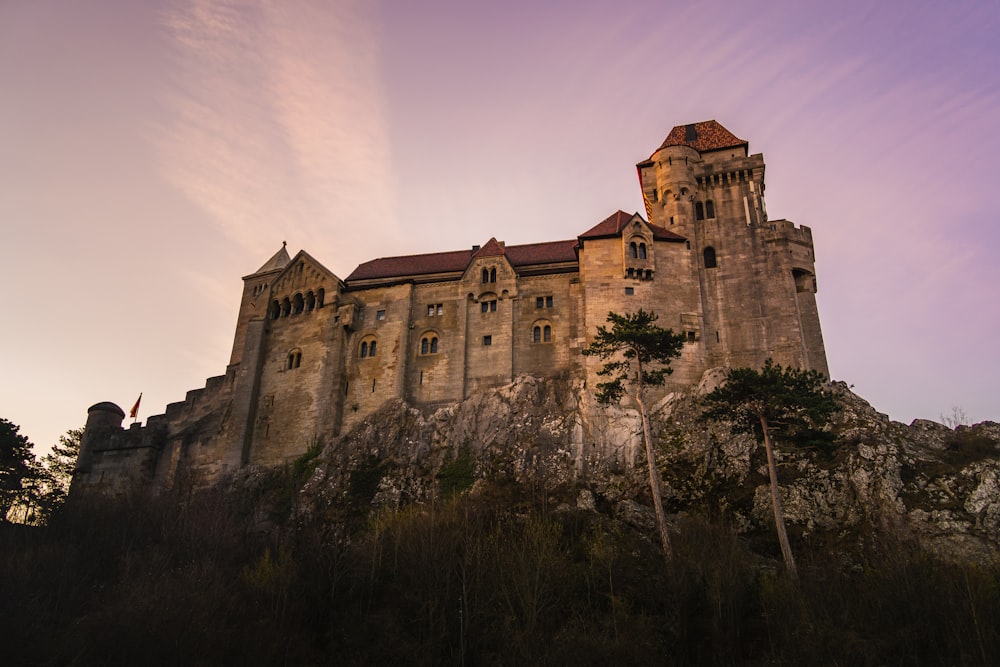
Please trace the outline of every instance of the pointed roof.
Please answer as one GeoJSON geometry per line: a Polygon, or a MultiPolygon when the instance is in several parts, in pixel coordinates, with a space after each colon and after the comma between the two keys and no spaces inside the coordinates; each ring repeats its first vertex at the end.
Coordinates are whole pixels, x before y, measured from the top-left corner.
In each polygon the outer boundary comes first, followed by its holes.
{"type": "Polygon", "coordinates": [[[747,141],[737,137],[715,120],[711,120],[677,126],[672,129],[658,150],[672,146],[688,146],[700,152],[705,152],[748,145],[747,141]]]}
{"type": "Polygon", "coordinates": [[[638,213],[628,214],[619,210],[587,231],[580,235],[579,240],[605,238],[619,236],[623,230],[633,219],[637,218],[647,225],[653,232],[654,240],[673,241],[684,241],[684,237],[647,222],[638,213]]]}
{"type": "Polygon", "coordinates": [[[483,246],[478,250],[473,253],[472,257],[474,258],[496,256],[500,256],[505,254],[505,243],[496,241],[495,237],[491,237],[491,239],[483,246]]]}
{"type": "Polygon", "coordinates": [[[268,261],[255,272],[255,274],[260,274],[282,269],[289,264],[290,258],[286,249],[286,244],[283,240],[282,246],[268,261]]]}

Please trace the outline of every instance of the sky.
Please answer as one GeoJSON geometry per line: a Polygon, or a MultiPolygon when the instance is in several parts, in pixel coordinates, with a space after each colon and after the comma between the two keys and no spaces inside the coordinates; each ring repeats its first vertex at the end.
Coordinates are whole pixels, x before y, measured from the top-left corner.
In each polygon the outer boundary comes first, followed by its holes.
{"type": "Polygon", "coordinates": [[[616,210],[644,211],[634,165],[650,156],[673,126],[714,118],[765,156],[768,215],[812,227],[815,242],[819,308],[831,373],[896,421],[951,416],[956,406],[969,421],[1000,420],[1000,276],[996,157],[1000,152],[1000,2],[645,1],[303,0],[0,0],[0,278],[8,291],[0,331],[0,416],[16,423],[43,453],[67,430],[84,425],[88,406],[109,399],[127,410],[142,392],[141,421],[226,371],[243,281],[287,241],[291,254],[303,248],[341,278],[374,257],[460,249],[495,238],[513,244],[574,238],[616,210]]]}

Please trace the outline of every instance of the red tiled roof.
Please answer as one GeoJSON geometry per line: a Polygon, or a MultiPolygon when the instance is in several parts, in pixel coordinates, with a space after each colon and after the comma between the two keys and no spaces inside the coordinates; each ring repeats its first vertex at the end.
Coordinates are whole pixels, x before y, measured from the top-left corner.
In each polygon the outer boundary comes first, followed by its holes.
{"type": "MultiPolygon", "coordinates": [[[[619,235],[623,228],[639,213],[629,214],[619,210],[580,236],[580,240],[611,237],[619,235]]],[[[654,239],[668,241],[682,241],[686,238],[661,227],[647,223],[653,232],[654,239]]]]}
{"type": "Polygon", "coordinates": [[[670,146],[688,146],[702,152],[748,145],[747,141],[737,137],[715,120],[710,120],[692,124],[676,126],[670,132],[657,151],[670,146]]]}
{"type": "Polygon", "coordinates": [[[472,250],[464,250],[438,253],[382,258],[375,259],[361,264],[347,277],[346,281],[405,276],[420,275],[444,272],[463,272],[471,260],[472,250]]]}
{"type": "Polygon", "coordinates": [[[514,268],[550,263],[575,262],[577,258],[575,250],[577,239],[506,247],[492,238],[484,247],[476,251],[466,250],[375,259],[361,264],[348,276],[345,282],[364,280],[426,275],[438,273],[464,272],[474,256],[490,256],[505,255],[514,268]]]}
{"type": "Polygon", "coordinates": [[[499,256],[505,254],[505,244],[496,240],[495,237],[491,237],[491,239],[481,248],[473,253],[472,257],[478,257],[499,256]]]}

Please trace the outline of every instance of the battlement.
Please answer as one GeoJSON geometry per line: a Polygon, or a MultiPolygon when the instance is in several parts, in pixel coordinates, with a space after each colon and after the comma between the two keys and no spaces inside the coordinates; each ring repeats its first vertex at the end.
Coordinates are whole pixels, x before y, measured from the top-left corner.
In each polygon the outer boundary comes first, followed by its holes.
{"type": "Polygon", "coordinates": [[[121,429],[124,413],[114,404],[97,404],[88,417],[76,486],[99,486],[109,474],[169,489],[179,478],[206,485],[243,465],[278,466],[357,425],[392,399],[426,410],[463,401],[479,391],[502,386],[526,375],[550,379],[571,377],[597,384],[596,366],[580,354],[611,312],[655,311],[662,326],[684,333],[686,344],[672,366],[671,387],[651,390],[653,394],[697,382],[708,367],[760,366],[769,357],[782,364],[828,372],[815,300],[816,282],[811,228],[783,220],[768,221],[763,199],[764,157],[715,121],[675,127],[664,142],[638,169],[649,218],[618,211],[571,239],[508,246],[497,238],[467,249],[367,260],[342,280],[303,250],[290,258],[284,246],[255,273],[245,276],[231,359],[224,375],[213,376],[140,426],[121,429]]]}

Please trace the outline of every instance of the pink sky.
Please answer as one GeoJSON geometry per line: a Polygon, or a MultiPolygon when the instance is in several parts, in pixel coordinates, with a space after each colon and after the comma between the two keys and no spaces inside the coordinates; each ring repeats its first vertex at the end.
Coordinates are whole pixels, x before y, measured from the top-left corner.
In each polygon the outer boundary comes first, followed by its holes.
{"type": "Polygon", "coordinates": [[[109,399],[128,409],[141,391],[143,420],[226,369],[242,281],[287,240],[291,252],[304,248],[342,278],[373,257],[464,248],[495,237],[512,244],[572,238],[616,210],[643,210],[633,165],[649,156],[674,125],[715,118],[766,157],[768,213],[812,227],[816,243],[820,311],[832,374],[895,419],[938,418],[960,405],[971,420],[1000,419],[995,378],[1000,377],[1000,327],[997,208],[988,204],[1000,145],[1000,6],[995,2],[579,2],[159,0],[14,0],[0,4],[0,270],[8,291],[1,345],[0,416],[17,423],[41,450],[84,421],[90,404],[109,399]]]}

